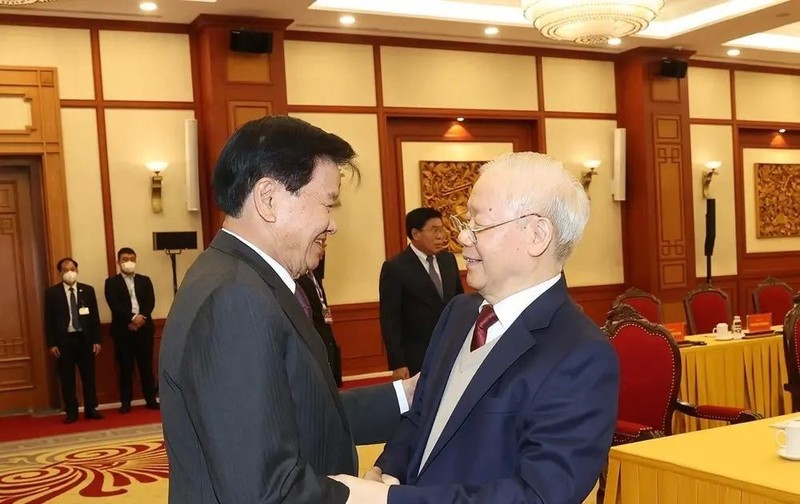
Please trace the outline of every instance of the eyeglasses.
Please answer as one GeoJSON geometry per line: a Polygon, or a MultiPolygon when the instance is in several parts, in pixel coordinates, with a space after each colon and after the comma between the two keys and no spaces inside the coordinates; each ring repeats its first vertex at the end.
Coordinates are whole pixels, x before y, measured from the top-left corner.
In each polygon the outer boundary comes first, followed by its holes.
{"type": "Polygon", "coordinates": [[[477,243],[477,233],[491,229],[525,218],[533,216],[540,217],[542,216],[539,214],[533,212],[497,223],[481,226],[471,226],[467,221],[466,213],[450,216],[450,220],[459,235],[462,231],[466,231],[472,243],[477,243]]]}

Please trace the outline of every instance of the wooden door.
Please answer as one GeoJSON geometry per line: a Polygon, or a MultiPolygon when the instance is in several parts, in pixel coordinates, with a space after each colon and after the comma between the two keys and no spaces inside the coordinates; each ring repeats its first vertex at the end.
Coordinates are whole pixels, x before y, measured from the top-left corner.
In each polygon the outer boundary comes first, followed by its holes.
{"type": "Polygon", "coordinates": [[[43,330],[43,294],[45,282],[43,267],[46,245],[42,237],[43,223],[41,188],[38,159],[0,159],[0,270],[4,287],[0,289],[0,387],[0,414],[43,409],[51,404],[52,377],[48,369],[43,330]]]}

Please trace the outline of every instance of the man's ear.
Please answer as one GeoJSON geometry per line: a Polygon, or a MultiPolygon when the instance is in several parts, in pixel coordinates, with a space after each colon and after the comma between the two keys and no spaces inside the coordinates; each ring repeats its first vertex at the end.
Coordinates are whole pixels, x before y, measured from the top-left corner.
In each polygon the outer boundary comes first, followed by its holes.
{"type": "Polygon", "coordinates": [[[554,234],[553,224],[549,219],[540,217],[533,216],[535,222],[528,226],[529,238],[528,252],[531,256],[540,257],[548,248],[553,240],[554,234]]]}
{"type": "Polygon", "coordinates": [[[277,220],[276,204],[281,192],[283,188],[277,181],[269,177],[265,177],[260,179],[255,183],[252,194],[254,204],[257,213],[264,221],[272,223],[277,220]]]}

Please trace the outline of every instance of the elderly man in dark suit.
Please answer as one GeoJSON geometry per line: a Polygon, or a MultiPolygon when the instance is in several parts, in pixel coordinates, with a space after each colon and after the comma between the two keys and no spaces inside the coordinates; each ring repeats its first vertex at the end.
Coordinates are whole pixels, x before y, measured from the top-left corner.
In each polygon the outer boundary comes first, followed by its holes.
{"type": "Polygon", "coordinates": [[[217,206],[226,214],[222,229],[185,275],[165,325],[160,356],[160,398],[170,472],[169,503],[238,503],[343,504],[348,496],[347,487],[325,476],[341,472],[355,474],[357,467],[354,444],[386,440],[396,428],[408,391],[395,383],[338,394],[322,340],[314,328],[309,301],[294,279],[316,267],[322,257],[324,239],[337,230],[332,211],[339,194],[340,166],[350,166],[355,153],[346,141],[296,118],[268,117],[248,123],[235,133],[221,152],[212,178],[217,206]]]}
{"type": "Polygon", "coordinates": [[[447,303],[455,296],[464,292],[455,258],[446,248],[448,243],[447,232],[442,223],[442,214],[434,208],[422,207],[411,211],[406,216],[406,232],[410,243],[405,250],[383,264],[379,281],[381,329],[387,353],[389,367],[396,378],[407,378],[419,372],[432,334],[438,320],[447,303]]]}
{"type": "Polygon", "coordinates": [[[454,219],[467,265],[467,283],[479,293],[456,297],[444,311],[426,356],[412,409],[368,476],[376,482],[337,476],[352,489],[348,504],[477,504],[481,503],[580,504],[591,490],[606,461],[616,421],[619,371],[615,352],[601,330],[570,299],[560,270],[584,232],[590,206],[584,190],[560,162],[538,153],[509,153],[485,165],[469,197],[469,216],[454,219]]]}
{"type": "Polygon", "coordinates": [[[95,409],[98,405],[96,394],[94,356],[101,352],[100,322],[94,289],[89,285],[77,282],[78,274],[78,262],[68,257],[57,262],[57,269],[62,278],[62,282],[48,288],[45,294],[45,328],[47,343],[50,353],[57,358],[59,379],[66,414],[65,423],[70,424],[78,420],[78,403],[76,395],[75,369],[77,365],[81,379],[83,395],[84,415],[86,419],[100,420],[104,417],[95,409]]]}

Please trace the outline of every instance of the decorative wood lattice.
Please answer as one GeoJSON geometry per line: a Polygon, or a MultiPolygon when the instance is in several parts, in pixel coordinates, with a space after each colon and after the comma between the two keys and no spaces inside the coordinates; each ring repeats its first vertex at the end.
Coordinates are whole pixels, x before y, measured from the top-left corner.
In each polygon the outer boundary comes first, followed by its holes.
{"type": "Polygon", "coordinates": [[[757,238],[795,237],[800,236],[800,164],[777,164],[755,163],[755,178],[757,238]]]}
{"type": "Polygon", "coordinates": [[[449,234],[449,250],[453,252],[461,252],[461,246],[457,239],[457,234],[450,223],[449,216],[465,212],[470,191],[478,177],[480,168],[486,161],[470,161],[466,162],[446,161],[420,161],[420,173],[422,202],[422,206],[435,208],[442,212],[444,224],[449,234]]]}

